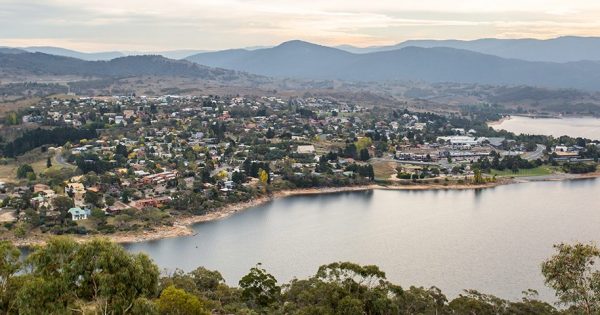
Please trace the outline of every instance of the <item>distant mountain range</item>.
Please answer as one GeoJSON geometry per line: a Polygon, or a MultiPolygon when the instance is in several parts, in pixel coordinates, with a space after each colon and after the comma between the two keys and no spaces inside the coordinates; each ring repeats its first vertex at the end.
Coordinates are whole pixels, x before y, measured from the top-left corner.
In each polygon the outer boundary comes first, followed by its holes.
{"type": "Polygon", "coordinates": [[[289,41],[275,47],[253,50],[237,49],[203,53],[191,56],[185,59],[200,64],[215,67],[240,70],[252,73],[278,77],[292,77],[310,79],[343,79],[332,74],[340,70],[339,67],[351,62],[357,55],[352,54],[341,50],[300,41],[289,41]]]}
{"type": "MultiPolygon", "coordinates": [[[[600,37],[585,37],[565,36],[546,40],[530,39],[481,39],[468,41],[458,40],[408,40],[395,45],[385,46],[357,47],[349,45],[342,45],[334,47],[351,53],[360,54],[396,50],[408,47],[421,47],[426,48],[443,47],[467,50],[506,58],[519,59],[529,61],[560,62],[559,63],[589,60],[600,61],[600,37]]],[[[31,47],[0,47],[0,53],[9,49],[31,52],[40,52],[48,54],[70,57],[91,61],[108,60],[120,57],[134,55],[159,55],[172,59],[182,59],[200,53],[210,52],[206,50],[187,49],[160,51],[112,51],[88,53],[58,47],[42,46],[35,46],[31,47]]],[[[265,46],[253,46],[241,50],[256,50],[270,48],[265,46]]],[[[226,51],[235,51],[240,49],[232,49],[226,51]]]]}
{"type": "Polygon", "coordinates": [[[116,51],[103,52],[89,53],[76,51],[57,47],[43,46],[37,46],[33,47],[18,48],[25,51],[34,53],[37,52],[53,55],[69,57],[84,60],[90,61],[105,60],[109,60],[120,57],[124,57],[123,53],[116,51]]]}
{"type": "Polygon", "coordinates": [[[106,76],[162,75],[213,78],[237,78],[241,76],[252,77],[247,73],[272,77],[322,80],[370,81],[374,82],[393,81],[449,82],[500,85],[523,85],[556,88],[570,88],[600,91],[600,61],[544,62],[500,57],[496,55],[474,51],[495,48],[496,54],[520,51],[532,53],[538,49],[546,51],[545,55],[540,53],[540,58],[550,58],[550,52],[557,43],[572,43],[571,48],[557,47],[558,52],[551,52],[558,57],[563,50],[565,59],[575,58],[596,59],[594,51],[598,38],[561,37],[553,40],[492,40],[462,41],[413,41],[389,47],[353,48],[347,46],[342,49],[323,46],[297,40],[286,42],[275,47],[250,49],[235,49],[212,52],[200,52],[193,50],[182,50],[161,52],[162,56],[156,55],[122,56],[136,52],[117,52],[85,53],[52,47],[9,48],[0,46],[0,73],[106,76]],[[176,60],[163,57],[166,55],[176,59],[191,53],[196,53],[182,60],[176,60]],[[467,46],[472,50],[447,47],[429,47],[438,45],[462,47],[467,46]],[[44,50],[45,53],[38,52],[32,53],[27,50],[44,50]],[[428,47],[410,47],[410,43],[428,47]],[[110,60],[90,61],[97,58],[110,60]],[[538,47],[517,49],[519,47],[538,47]]]}
{"type": "Polygon", "coordinates": [[[0,47],[0,53],[16,53],[31,52],[33,53],[38,52],[52,55],[68,57],[89,61],[106,61],[120,57],[144,55],[159,55],[171,59],[184,59],[185,57],[204,52],[208,52],[205,50],[196,50],[192,49],[182,50],[174,50],[153,52],[135,51],[117,51],[95,52],[91,53],[72,50],[58,47],[42,46],[35,46],[31,47],[16,48],[10,47],[0,47]]]}
{"type": "Polygon", "coordinates": [[[411,46],[427,48],[440,47],[444,47],[468,50],[476,52],[498,56],[498,57],[520,59],[530,61],[561,62],[568,62],[588,60],[593,60],[600,61],[600,37],[582,37],[566,36],[547,40],[529,39],[481,39],[469,41],[455,40],[410,40],[395,45],[387,46],[375,46],[363,48],[347,45],[337,46],[339,49],[354,53],[368,53],[395,50],[411,46]]]}
{"type": "MultiPolygon", "coordinates": [[[[37,52],[54,55],[75,58],[90,61],[107,61],[116,58],[128,56],[151,55],[159,55],[171,59],[183,59],[189,56],[200,53],[209,52],[209,50],[185,49],[177,50],[155,51],[116,51],[94,52],[82,52],[58,47],[46,46],[33,46],[31,47],[0,47],[0,53],[10,53],[37,52]]],[[[254,46],[243,49],[252,50],[265,48],[269,48],[266,46],[254,46]]]]}
{"type": "Polygon", "coordinates": [[[183,60],[175,60],[156,55],[130,56],[116,58],[109,61],[88,61],[69,57],[59,56],[42,53],[4,53],[0,52],[0,73],[13,73],[29,75],[72,75],[106,77],[142,76],[146,75],[187,77],[207,79],[221,79],[227,81],[250,75],[243,74],[230,70],[211,68],[183,60]]]}
{"type": "Polygon", "coordinates": [[[406,47],[394,50],[357,54],[334,48],[317,45],[301,41],[291,41],[272,48],[253,50],[229,50],[196,54],[186,59],[206,66],[223,68],[276,77],[289,77],[309,79],[335,79],[357,81],[375,81],[408,80],[432,82],[447,82],[476,83],[500,85],[521,85],[576,88],[590,90],[600,90],[600,62],[584,61],[566,63],[536,62],[504,58],[470,51],[444,47],[434,48],[406,47]]]}

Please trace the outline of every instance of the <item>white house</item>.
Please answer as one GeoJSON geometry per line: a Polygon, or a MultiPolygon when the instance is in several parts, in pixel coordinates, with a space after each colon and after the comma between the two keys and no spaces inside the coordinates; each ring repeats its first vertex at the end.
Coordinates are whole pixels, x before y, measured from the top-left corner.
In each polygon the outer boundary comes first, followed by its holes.
{"type": "Polygon", "coordinates": [[[82,220],[84,220],[88,218],[91,214],[91,210],[86,208],[87,209],[82,209],[79,207],[75,207],[70,209],[67,211],[71,214],[72,218],[73,221],[82,220]]]}

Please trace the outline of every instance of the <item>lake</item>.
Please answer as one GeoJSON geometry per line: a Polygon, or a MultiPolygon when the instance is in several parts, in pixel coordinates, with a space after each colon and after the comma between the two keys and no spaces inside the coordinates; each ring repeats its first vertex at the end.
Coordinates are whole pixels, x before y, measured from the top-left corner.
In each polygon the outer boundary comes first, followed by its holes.
{"type": "Polygon", "coordinates": [[[554,301],[553,294],[544,287],[539,264],[553,253],[552,244],[563,242],[600,241],[600,179],[555,182],[534,182],[502,186],[481,190],[397,191],[381,190],[289,197],[252,208],[221,220],[203,223],[193,226],[198,235],[124,245],[129,251],[148,253],[158,265],[169,270],[180,268],[188,271],[200,266],[218,270],[223,274],[228,284],[233,285],[258,261],[281,282],[290,280],[293,276],[304,277],[314,274],[320,265],[337,261],[351,261],[363,264],[376,264],[384,270],[390,280],[405,287],[412,285],[440,287],[448,296],[454,297],[464,289],[475,289],[505,298],[518,299],[524,289],[537,289],[545,300],[554,301]]]}
{"type": "Polygon", "coordinates": [[[588,117],[586,118],[532,118],[512,115],[510,119],[505,120],[498,124],[493,124],[490,126],[497,130],[503,129],[518,134],[527,134],[550,135],[557,137],[567,135],[574,137],[582,137],[594,140],[600,140],[600,119],[588,117]]]}

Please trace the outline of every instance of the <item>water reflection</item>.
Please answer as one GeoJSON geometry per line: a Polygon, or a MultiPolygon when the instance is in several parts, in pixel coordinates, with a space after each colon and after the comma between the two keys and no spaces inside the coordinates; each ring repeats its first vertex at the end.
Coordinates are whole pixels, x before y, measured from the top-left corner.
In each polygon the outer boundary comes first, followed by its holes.
{"type": "Polygon", "coordinates": [[[484,189],[482,188],[477,188],[473,190],[474,194],[475,198],[476,197],[475,199],[479,199],[479,198],[482,194],[484,189]]]}
{"type": "Polygon", "coordinates": [[[519,298],[521,291],[530,288],[537,289],[548,301],[554,297],[544,288],[539,269],[540,262],[552,253],[552,244],[564,241],[600,241],[599,180],[587,181],[526,183],[472,191],[391,191],[379,190],[284,198],[237,214],[223,220],[202,223],[195,226],[196,236],[126,245],[127,250],[148,252],[162,268],[191,270],[200,265],[220,270],[230,284],[235,284],[255,263],[260,262],[280,280],[287,281],[294,276],[303,277],[313,274],[320,264],[347,260],[365,264],[378,264],[387,274],[389,279],[402,285],[439,286],[452,297],[468,287],[508,298],[519,298]]]}

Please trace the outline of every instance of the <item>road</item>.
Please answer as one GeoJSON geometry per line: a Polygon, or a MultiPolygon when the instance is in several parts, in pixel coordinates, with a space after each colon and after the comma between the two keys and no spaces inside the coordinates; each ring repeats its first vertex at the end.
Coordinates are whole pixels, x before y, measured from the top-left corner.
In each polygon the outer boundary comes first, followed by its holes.
{"type": "Polygon", "coordinates": [[[368,161],[373,161],[390,162],[394,162],[400,164],[422,165],[432,166],[436,166],[440,164],[439,163],[433,162],[413,161],[403,160],[398,160],[391,158],[372,158],[368,161]]]}
{"type": "Polygon", "coordinates": [[[57,149],[54,156],[54,162],[59,165],[70,168],[74,166],[66,161],[63,156],[62,154],[62,150],[61,149],[57,149]]]}
{"type": "Polygon", "coordinates": [[[532,152],[527,152],[522,155],[523,158],[527,160],[535,160],[540,159],[543,157],[544,151],[546,148],[545,146],[541,144],[537,144],[536,150],[532,152]]]}

